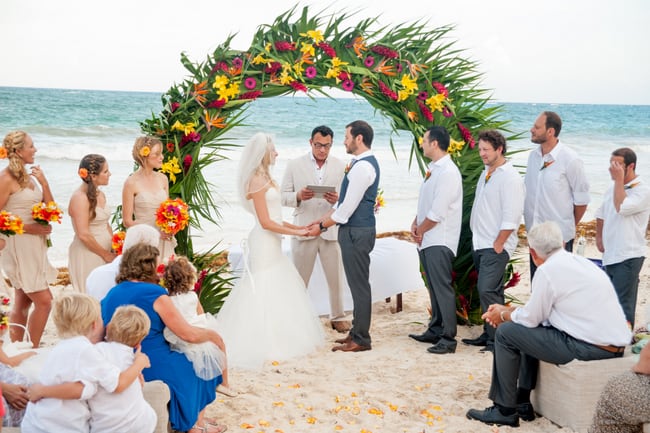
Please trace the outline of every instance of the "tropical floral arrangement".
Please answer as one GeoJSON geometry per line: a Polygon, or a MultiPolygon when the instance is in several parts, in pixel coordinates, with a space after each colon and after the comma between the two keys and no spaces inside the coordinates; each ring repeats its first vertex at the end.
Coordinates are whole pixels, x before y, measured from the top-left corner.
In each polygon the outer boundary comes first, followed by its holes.
{"type": "MultiPolygon", "coordinates": [[[[183,82],[174,85],[162,97],[162,112],[140,123],[143,133],[159,137],[165,144],[163,172],[169,177],[170,197],[180,197],[191,205],[192,225],[198,227],[201,219],[218,224],[219,214],[201,169],[223,158],[222,151],[234,145],[228,142],[227,132],[242,123],[245,109],[257,99],[299,93],[328,96],[328,88],[338,88],[365,100],[390,120],[393,133],[404,132],[412,136],[412,149],[409,164],[416,164],[423,175],[428,161],[419,147],[423,134],[432,125],[445,126],[452,138],[451,155],[462,173],[464,184],[464,219],[459,251],[454,263],[460,295],[469,289],[468,278],[472,265],[469,217],[476,183],[484,166],[475,147],[475,136],[480,129],[489,128],[505,130],[506,122],[498,119],[503,107],[489,103],[489,92],[480,87],[481,76],[475,63],[462,57],[462,52],[447,38],[453,27],[432,28],[422,22],[381,27],[374,17],[351,23],[353,16],[345,13],[312,15],[306,6],[299,12],[295,6],[269,24],[259,25],[249,48],[242,50],[231,48],[231,35],[202,62],[196,63],[181,53],[181,61],[189,74],[183,82]]],[[[178,252],[192,258],[193,254],[189,228],[177,233],[178,252]]],[[[472,298],[471,308],[480,308],[477,296],[472,298]]]]}
{"type": "Polygon", "coordinates": [[[374,207],[374,213],[377,214],[381,208],[385,206],[385,200],[383,194],[383,189],[379,188],[381,189],[378,189],[374,207]]]}
{"type": "Polygon", "coordinates": [[[11,301],[9,297],[5,295],[0,295],[0,334],[2,334],[8,329],[9,325],[9,317],[11,309],[11,301]]]}
{"type": "Polygon", "coordinates": [[[188,206],[180,197],[175,199],[168,199],[162,202],[156,212],[156,224],[162,232],[174,235],[188,226],[189,220],[188,206]]]}
{"type": "MultiPolygon", "coordinates": [[[[61,224],[62,212],[58,205],[53,201],[49,201],[48,203],[42,202],[35,204],[32,208],[32,217],[34,220],[36,222],[43,225],[47,225],[53,222],[57,222],[61,224]]],[[[47,246],[51,248],[52,243],[50,238],[48,234],[47,239],[47,246]]]]}
{"type": "Polygon", "coordinates": [[[4,210],[0,212],[0,233],[6,236],[9,236],[17,234],[22,234],[24,231],[24,225],[22,219],[18,216],[4,210]]]}
{"type": "Polygon", "coordinates": [[[123,247],[126,234],[126,232],[124,231],[118,231],[113,234],[112,239],[112,250],[116,253],[114,254],[121,255],[123,252],[123,247]]]}

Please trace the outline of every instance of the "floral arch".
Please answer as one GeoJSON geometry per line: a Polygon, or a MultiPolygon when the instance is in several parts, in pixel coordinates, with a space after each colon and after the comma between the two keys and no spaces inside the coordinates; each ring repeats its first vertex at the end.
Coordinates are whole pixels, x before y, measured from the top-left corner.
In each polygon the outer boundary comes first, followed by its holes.
{"type": "MultiPolygon", "coordinates": [[[[459,316],[465,319],[480,307],[473,274],[469,220],[476,182],[483,168],[475,143],[475,133],[482,128],[504,129],[507,123],[497,119],[503,107],[489,104],[488,91],[480,88],[481,75],[475,63],[462,57],[462,51],[446,38],[452,27],[429,28],[423,23],[376,28],[376,19],[365,19],[351,26],[345,26],[352,18],[349,14],[312,16],[307,6],[298,15],[295,7],[276,18],[273,24],[259,26],[250,47],[244,51],[231,49],[232,35],[201,63],[193,63],[183,53],[180,60],[190,74],[182,83],[174,85],[162,97],[163,108],[161,113],[141,122],[142,132],[160,137],[166,145],[162,170],[169,178],[170,196],[180,197],[190,205],[193,226],[198,228],[200,219],[216,222],[209,209],[217,209],[201,170],[223,158],[220,151],[233,146],[226,141],[226,132],[241,123],[246,107],[257,99],[302,92],[327,96],[327,88],[338,88],[363,98],[391,121],[393,131],[407,131],[413,136],[410,164],[415,163],[423,174],[428,162],[418,145],[428,126],[439,125],[446,127],[452,138],[452,157],[461,170],[464,184],[464,206],[463,227],[458,254],[454,264],[459,316]]],[[[194,257],[189,228],[177,234],[179,253],[194,257]]]]}

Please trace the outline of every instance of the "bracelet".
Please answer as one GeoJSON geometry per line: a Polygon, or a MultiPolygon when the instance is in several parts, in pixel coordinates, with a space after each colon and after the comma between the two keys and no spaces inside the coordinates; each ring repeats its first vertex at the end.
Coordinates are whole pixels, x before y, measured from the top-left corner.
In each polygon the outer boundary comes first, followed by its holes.
{"type": "Polygon", "coordinates": [[[506,320],[504,316],[505,310],[502,310],[500,313],[500,318],[502,322],[505,322],[506,320]]]}
{"type": "Polygon", "coordinates": [[[321,233],[325,232],[329,229],[328,228],[324,226],[322,221],[320,222],[319,223],[319,228],[321,233]]]}

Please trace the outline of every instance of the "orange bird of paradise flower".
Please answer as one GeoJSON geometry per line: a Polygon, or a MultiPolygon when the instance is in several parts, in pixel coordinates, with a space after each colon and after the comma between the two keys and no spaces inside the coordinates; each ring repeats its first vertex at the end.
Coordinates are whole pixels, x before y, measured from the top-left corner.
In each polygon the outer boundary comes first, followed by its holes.
{"type": "Polygon", "coordinates": [[[194,90],[192,93],[193,96],[200,105],[204,105],[202,104],[207,100],[203,95],[207,94],[210,90],[204,88],[207,84],[207,80],[198,84],[194,84],[194,90]]]}
{"type": "Polygon", "coordinates": [[[367,51],[367,47],[364,41],[362,36],[359,36],[354,39],[352,43],[346,46],[347,48],[352,47],[357,57],[360,58],[363,56],[363,51],[367,51]]]}
{"type": "Polygon", "coordinates": [[[203,119],[206,125],[207,130],[210,131],[212,127],[219,128],[217,129],[222,129],[226,127],[225,118],[226,117],[211,117],[208,111],[204,109],[204,117],[203,119]]]}
{"type": "Polygon", "coordinates": [[[375,72],[378,72],[388,76],[395,76],[396,74],[394,66],[390,65],[386,65],[386,63],[388,59],[384,58],[374,69],[375,72]]]}

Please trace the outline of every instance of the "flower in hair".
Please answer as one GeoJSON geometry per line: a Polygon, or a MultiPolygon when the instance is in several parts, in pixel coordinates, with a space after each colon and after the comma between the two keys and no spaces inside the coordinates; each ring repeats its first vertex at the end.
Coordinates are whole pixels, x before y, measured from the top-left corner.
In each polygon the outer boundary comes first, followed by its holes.
{"type": "Polygon", "coordinates": [[[79,177],[84,180],[86,180],[88,176],[88,170],[85,168],[80,168],[78,172],[79,177]]]}
{"type": "Polygon", "coordinates": [[[6,148],[2,147],[0,147],[0,159],[4,159],[7,158],[7,152],[6,148]]]}
{"type": "Polygon", "coordinates": [[[145,146],[141,148],[139,152],[139,155],[143,157],[147,157],[150,153],[150,151],[151,151],[149,146],[145,146]]]}

